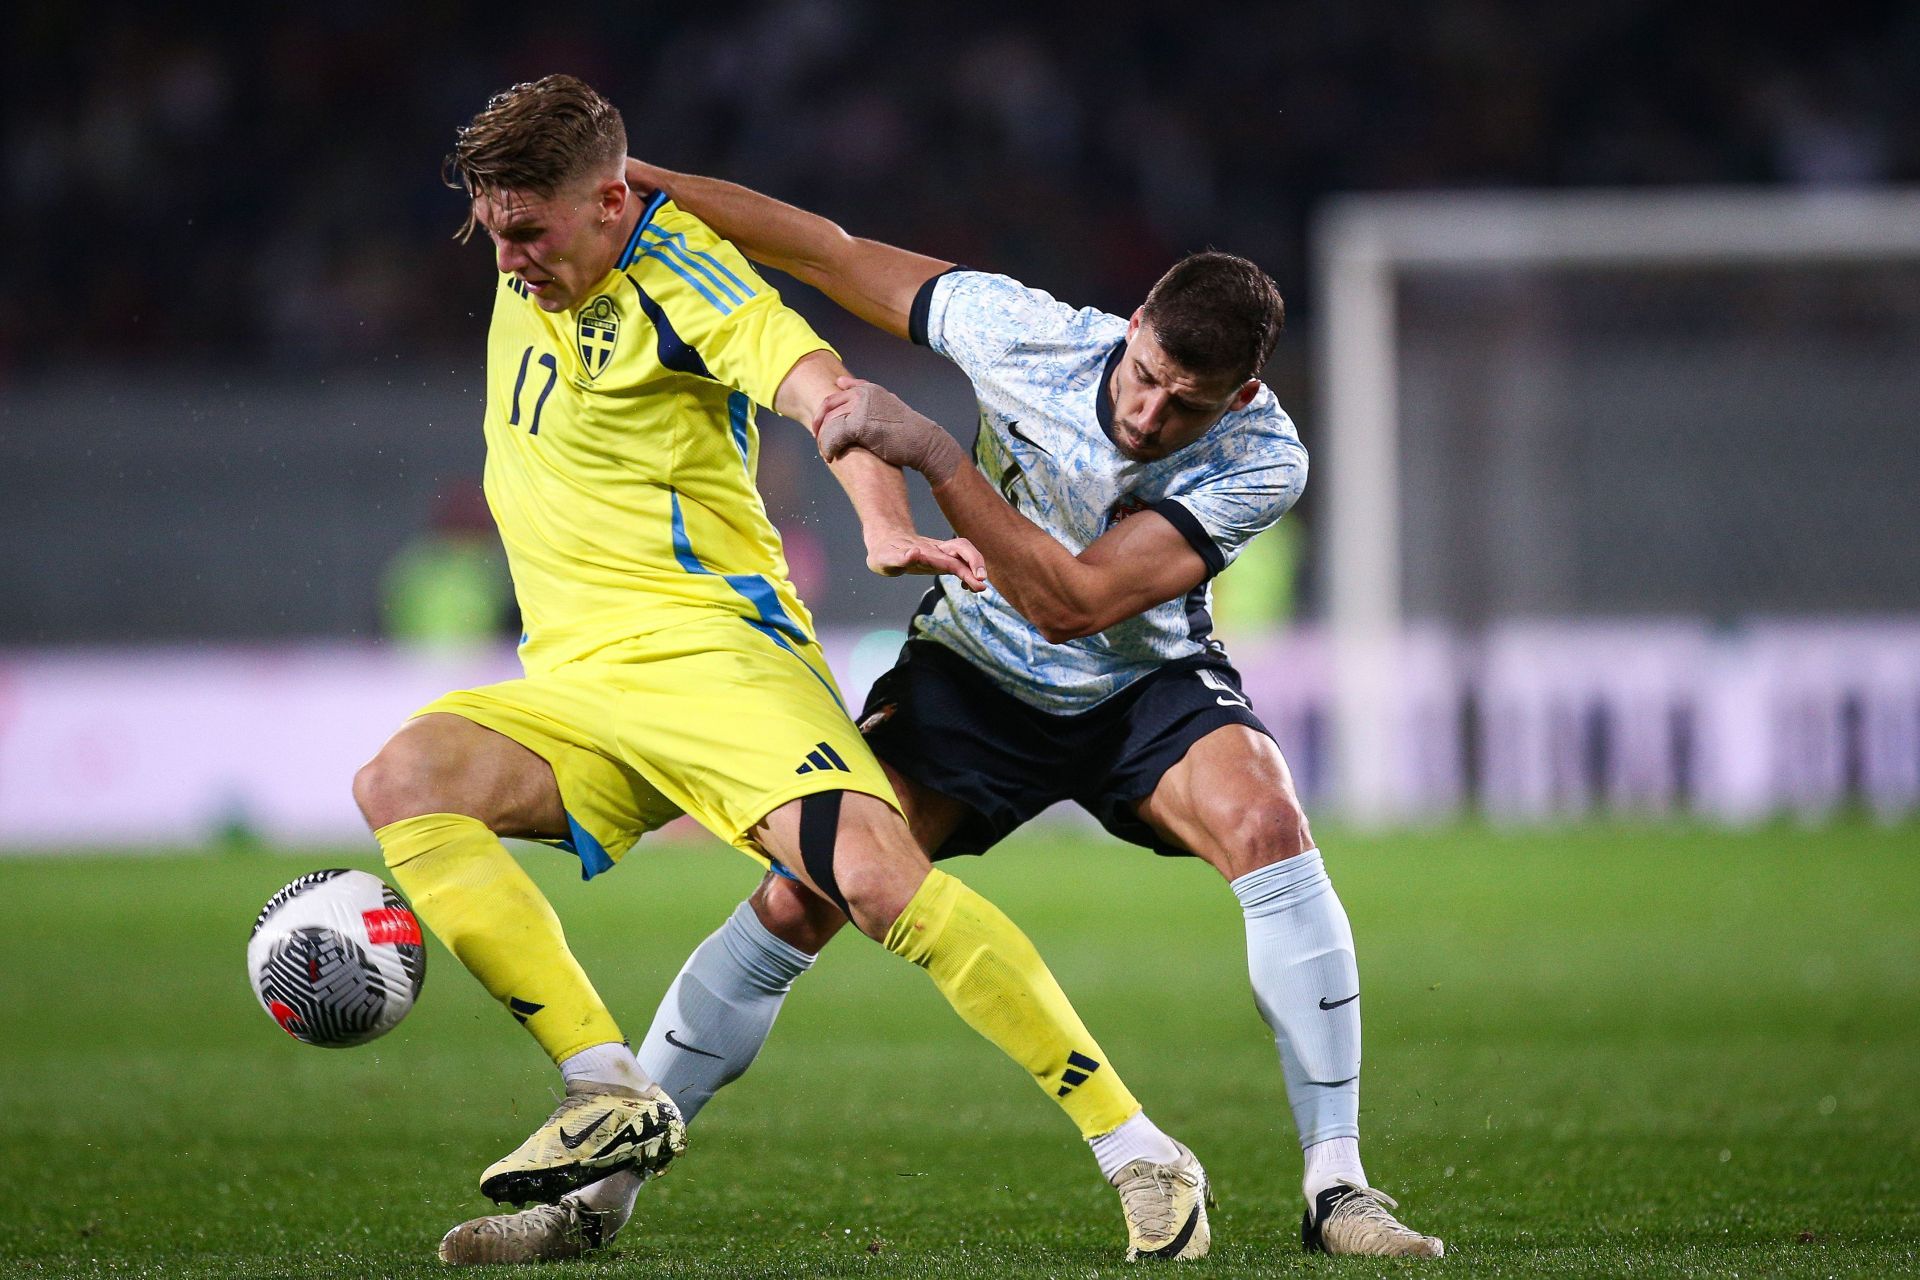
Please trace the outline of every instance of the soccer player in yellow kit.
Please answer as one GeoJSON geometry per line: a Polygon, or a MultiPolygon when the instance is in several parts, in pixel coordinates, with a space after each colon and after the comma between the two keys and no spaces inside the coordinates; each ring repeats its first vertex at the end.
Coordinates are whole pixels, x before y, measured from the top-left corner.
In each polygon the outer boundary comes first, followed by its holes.
{"type": "MultiPolygon", "coordinates": [[[[681,812],[843,909],[861,931],[925,970],[961,1017],[1025,1068],[1090,1141],[1149,1123],[1025,936],[991,904],[927,862],[834,686],[754,484],[757,404],[813,424],[845,366],[725,242],[661,194],[631,190],[623,178],[626,132],[614,107],[578,79],[556,75],[500,93],[462,132],[449,161],[495,249],[501,274],[488,345],[486,490],[508,554],[525,625],[522,679],[446,695],[415,714],[356,775],[353,792],[395,878],[428,926],[561,1066],[567,1096],[533,1136],[482,1173],[481,1190],[496,1201],[547,1203],[615,1171],[657,1172],[685,1147],[685,1128],[671,1101],[647,1076],[567,946],[556,914],[498,837],[532,837],[571,848],[588,878],[610,868],[643,835],[681,812]]],[[[861,514],[872,567],[884,572],[953,572],[978,588],[982,569],[970,544],[914,535],[899,471],[859,453],[836,463],[836,475],[861,514]]],[[[1204,1183],[1169,1188],[1169,1204],[1127,1213],[1134,1246],[1150,1251],[1204,1227],[1204,1183]]],[[[517,1215],[463,1223],[442,1242],[442,1257],[459,1263],[513,1260],[517,1215]]]]}

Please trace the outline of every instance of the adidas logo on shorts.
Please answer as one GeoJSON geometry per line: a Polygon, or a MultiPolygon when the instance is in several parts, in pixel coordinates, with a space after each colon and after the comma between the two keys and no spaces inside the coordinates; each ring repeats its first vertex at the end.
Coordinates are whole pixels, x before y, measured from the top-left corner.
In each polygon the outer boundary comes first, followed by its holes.
{"type": "Polygon", "coordinates": [[[815,748],[808,753],[805,761],[795,769],[796,775],[804,775],[818,770],[825,771],[835,770],[851,773],[850,768],[831,746],[823,741],[816,744],[815,748]]]}

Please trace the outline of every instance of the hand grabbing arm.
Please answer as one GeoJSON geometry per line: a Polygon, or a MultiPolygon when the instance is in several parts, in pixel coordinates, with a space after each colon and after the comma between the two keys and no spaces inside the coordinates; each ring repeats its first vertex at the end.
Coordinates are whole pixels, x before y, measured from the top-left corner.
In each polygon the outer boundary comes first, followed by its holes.
{"type": "MultiPolygon", "coordinates": [[[[980,554],[966,538],[936,539],[915,532],[903,475],[897,467],[865,450],[848,445],[827,457],[831,469],[861,519],[869,569],[884,576],[955,574],[969,590],[982,591],[986,583],[985,565],[980,554]]],[[[808,426],[817,434],[829,400],[838,394],[838,384],[854,382],[839,359],[827,351],[817,351],[801,359],[779,386],[775,410],[808,426]]]]}
{"type": "Polygon", "coordinates": [[[995,566],[994,586],[1051,644],[1089,636],[1191,590],[1207,577],[1208,565],[1168,519],[1149,510],[1112,527],[1077,556],[1045,530],[1017,512],[973,465],[950,434],[877,385],[842,376],[838,392],[823,402],[817,436],[826,458],[853,456],[863,449],[888,463],[922,472],[953,527],[981,549],[995,566]]]}

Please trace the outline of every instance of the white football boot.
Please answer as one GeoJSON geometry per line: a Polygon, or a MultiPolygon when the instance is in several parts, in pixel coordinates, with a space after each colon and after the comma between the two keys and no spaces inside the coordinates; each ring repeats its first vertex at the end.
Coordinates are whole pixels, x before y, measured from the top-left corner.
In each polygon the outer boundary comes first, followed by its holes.
{"type": "Polygon", "coordinates": [[[1312,1207],[1303,1215],[1302,1242],[1305,1249],[1334,1255],[1433,1258],[1443,1257],[1445,1250],[1442,1239],[1417,1233],[1397,1220],[1390,1211],[1399,1205],[1383,1191],[1341,1181],[1321,1192],[1312,1207]]]}
{"type": "Polygon", "coordinates": [[[1212,1199],[1206,1172],[1191,1151],[1176,1141],[1179,1156],[1168,1164],[1137,1160],[1121,1168],[1112,1182],[1120,1196],[1129,1234],[1128,1262],[1145,1256],[1184,1260],[1205,1257],[1211,1244],[1207,1208],[1212,1199]]]}
{"type": "Polygon", "coordinates": [[[575,1258],[607,1244],[618,1225],[609,1222],[610,1215],[590,1211],[570,1197],[555,1205],[540,1205],[515,1213],[485,1216],[468,1221],[448,1231],[437,1249],[440,1260],[453,1265],[472,1265],[545,1262],[575,1258]]]}
{"type": "Polygon", "coordinates": [[[598,1084],[572,1086],[551,1116],[519,1148],[487,1168],[481,1178],[480,1191],[496,1202],[520,1204],[535,1202],[553,1204],[566,1194],[623,1169],[635,1169],[646,1176],[658,1173],[687,1146],[686,1128],[678,1110],[667,1094],[656,1086],[642,1094],[598,1084]]]}

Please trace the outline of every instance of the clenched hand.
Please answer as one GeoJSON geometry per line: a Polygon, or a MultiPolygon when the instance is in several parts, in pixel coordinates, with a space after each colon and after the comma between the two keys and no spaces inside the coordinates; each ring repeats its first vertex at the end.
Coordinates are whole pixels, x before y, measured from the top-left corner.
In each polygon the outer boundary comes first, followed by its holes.
{"type": "Polygon", "coordinates": [[[941,485],[968,461],[966,453],[948,432],[875,383],[843,376],[836,381],[841,389],[825,399],[815,426],[821,455],[831,463],[853,448],[865,449],[890,465],[920,471],[932,486],[941,485]]]}

